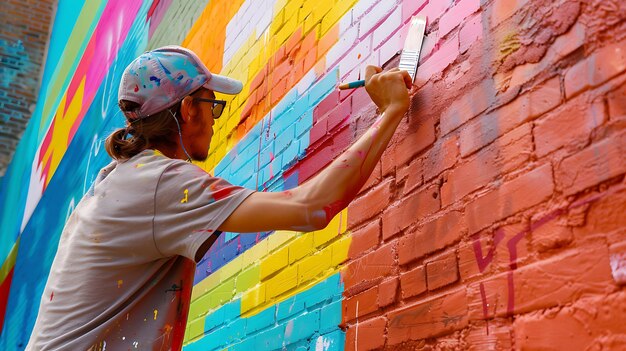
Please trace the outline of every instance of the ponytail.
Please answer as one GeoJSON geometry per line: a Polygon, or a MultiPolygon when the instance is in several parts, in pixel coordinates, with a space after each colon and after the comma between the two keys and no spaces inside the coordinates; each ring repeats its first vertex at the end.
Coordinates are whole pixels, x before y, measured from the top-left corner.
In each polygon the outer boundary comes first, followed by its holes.
{"type": "MultiPolygon", "coordinates": [[[[178,112],[180,109],[180,103],[170,108],[155,114],[149,117],[133,121],[127,121],[126,127],[117,129],[106,138],[105,144],[105,148],[108,154],[113,158],[117,160],[125,160],[131,158],[146,149],[160,144],[169,145],[176,145],[175,139],[177,131],[176,122],[173,118],[170,111],[174,111],[178,112]],[[131,137],[127,138],[129,134],[131,137]]],[[[139,104],[122,99],[119,103],[120,108],[123,112],[135,110],[139,108],[139,104]]]]}

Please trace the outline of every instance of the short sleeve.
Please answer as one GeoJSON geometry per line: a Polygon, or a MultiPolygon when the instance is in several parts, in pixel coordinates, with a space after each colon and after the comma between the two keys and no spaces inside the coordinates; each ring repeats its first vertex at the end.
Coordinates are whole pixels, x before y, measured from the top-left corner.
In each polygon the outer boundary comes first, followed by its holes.
{"type": "Polygon", "coordinates": [[[209,238],[232,213],[254,190],[233,185],[221,178],[214,177],[195,165],[181,161],[173,164],[165,169],[160,178],[156,189],[153,233],[156,247],[163,255],[168,257],[179,255],[195,260],[196,252],[205,240],[209,238]]]}

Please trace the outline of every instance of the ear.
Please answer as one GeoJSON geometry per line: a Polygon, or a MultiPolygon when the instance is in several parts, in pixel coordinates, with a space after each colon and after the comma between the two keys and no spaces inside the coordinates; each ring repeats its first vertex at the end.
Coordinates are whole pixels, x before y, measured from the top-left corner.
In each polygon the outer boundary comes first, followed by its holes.
{"type": "Polygon", "coordinates": [[[186,123],[190,121],[190,119],[195,118],[198,112],[198,110],[191,96],[186,96],[181,102],[181,119],[186,123]]]}

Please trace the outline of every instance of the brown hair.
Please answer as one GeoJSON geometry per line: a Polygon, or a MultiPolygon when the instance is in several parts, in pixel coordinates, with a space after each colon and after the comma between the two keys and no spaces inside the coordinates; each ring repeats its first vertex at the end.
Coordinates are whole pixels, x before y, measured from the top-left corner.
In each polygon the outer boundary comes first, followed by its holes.
{"type": "MultiPolygon", "coordinates": [[[[119,128],[108,136],[105,142],[105,147],[108,154],[113,158],[119,160],[126,160],[136,155],[147,148],[156,144],[174,145],[178,131],[177,126],[172,114],[179,118],[180,112],[180,101],[179,103],[165,110],[146,118],[135,121],[127,121],[126,128],[119,128]],[[130,134],[130,138],[125,137],[130,134]]],[[[122,111],[132,111],[140,108],[139,104],[125,100],[119,100],[119,106],[122,111]]]]}

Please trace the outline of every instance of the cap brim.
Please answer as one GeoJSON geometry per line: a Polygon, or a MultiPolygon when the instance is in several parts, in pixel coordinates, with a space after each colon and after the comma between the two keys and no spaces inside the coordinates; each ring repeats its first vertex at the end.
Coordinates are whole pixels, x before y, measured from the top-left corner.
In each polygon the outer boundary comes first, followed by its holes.
{"type": "Polygon", "coordinates": [[[234,95],[240,93],[243,88],[243,84],[239,81],[228,77],[215,74],[212,74],[210,79],[202,86],[211,90],[226,94],[234,95]]]}

